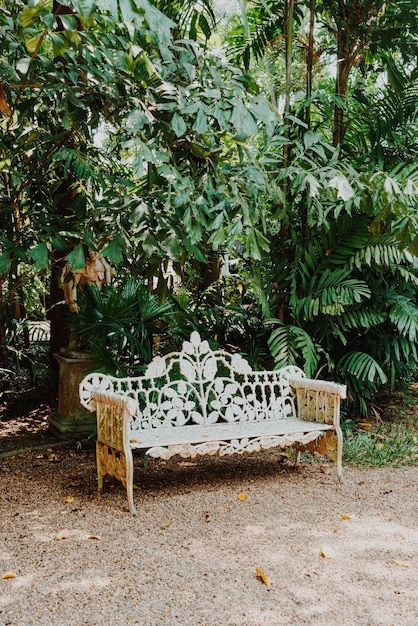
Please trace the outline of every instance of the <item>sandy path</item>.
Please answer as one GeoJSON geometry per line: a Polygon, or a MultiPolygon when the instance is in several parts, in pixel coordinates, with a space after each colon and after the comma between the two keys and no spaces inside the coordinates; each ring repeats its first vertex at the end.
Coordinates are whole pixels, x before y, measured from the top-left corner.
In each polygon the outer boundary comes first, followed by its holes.
{"type": "Polygon", "coordinates": [[[137,464],[135,499],[139,513],[136,519],[127,512],[125,493],[119,485],[109,482],[102,496],[95,492],[95,465],[93,449],[77,452],[69,448],[29,453],[5,459],[0,468],[0,625],[27,626],[34,625],[191,625],[229,625],[408,626],[418,625],[418,468],[370,470],[344,469],[349,483],[340,485],[326,467],[306,463],[297,471],[285,459],[278,463],[274,451],[242,457],[200,459],[197,463],[184,461],[152,462],[146,470],[137,464]],[[258,567],[273,581],[269,589],[254,576],[258,567]],[[9,571],[17,577],[1,579],[9,571]],[[246,493],[246,502],[237,496],[246,493]]]}

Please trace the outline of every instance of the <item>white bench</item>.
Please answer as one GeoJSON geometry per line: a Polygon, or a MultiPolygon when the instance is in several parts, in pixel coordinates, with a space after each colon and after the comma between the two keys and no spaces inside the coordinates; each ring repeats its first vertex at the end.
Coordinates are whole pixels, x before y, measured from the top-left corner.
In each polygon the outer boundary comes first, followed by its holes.
{"type": "Polygon", "coordinates": [[[108,475],[118,478],[126,488],[131,514],[136,514],[133,498],[133,449],[144,449],[149,456],[167,459],[174,455],[185,457],[207,454],[227,454],[249,452],[280,446],[296,445],[298,463],[300,447],[318,440],[329,430],[337,436],[336,455],[338,478],[342,477],[342,434],[340,426],[340,400],[346,397],[346,386],[330,382],[306,379],[302,370],[293,366],[274,371],[253,371],[247,361],[237,354],[211,350],[207,341],[202,341],[198,333],[193,331],[189,341],[185,341],[181,351],[152,359],[143,377],[118,378],[98,373],[88,374],[80,384],[80,401],[88,410],[97,412],[97,454],[98,488],[103,489],[103,476],[108,475]]]}

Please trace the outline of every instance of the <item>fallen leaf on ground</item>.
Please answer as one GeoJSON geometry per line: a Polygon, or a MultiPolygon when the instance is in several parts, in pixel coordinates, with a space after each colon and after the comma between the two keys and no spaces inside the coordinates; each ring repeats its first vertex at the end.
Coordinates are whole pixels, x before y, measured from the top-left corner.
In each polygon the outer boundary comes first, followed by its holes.
{"type": "Polygon", "coordinates": [[[264,573],[262,569],[257,567],[256,570],[256,576],[259,580],[265,584],[268,589],[272,586],[272,582],[270,578],[264,573]]]}
{"type": "Polygon", "coordinates": [[[334,549],[328,546],[322,546],[320,550],[320,554],[323,558],[328,559],[334,559],[336,555],[334,549]]]}
{"type": "Polygon", "coordinates": [[[88,539],[93,540],[101,540],[101,537],[94,535],[90,535],[89,534],[88,539]]]}
{"type": "Polygon", "coordinates": [[[410,565],[408,563],[399,561],[395,559],[394,558],[393,563],[396,565],[405,568],[410,568],[410,565]]]}
{"type": "Polygon", "coordinates": [[[68,538],[69,536],[69,531],[66,529],[64,529],[57,534],[55,538],[57,540],[63,540],[68,538]]]}
{"type": "Polygon", "coordinates": [[[346,514],[342,514],[341,517],[344,520],[350,520],[351,518],[351,516],[346,514]]]}
{"type": "Polygon", "coordinates": [[[2,579],[4,580],[16,578],[16,574],[13,571],[9,571],[2,575],[2,579]]]}
{"type": "Polygon", "coordinates": [[[238,499],[241,501],[242,501],[246,502],[248,498],[248,497],[246,493],[241,493],[238,495],[238,499]]]}
{"type": "Polygon", "coordinates": [[[74,498],[71,496],[67,496],[66,498],[66,502],[70,502],[69,503],[74,501],[74,498]]]}

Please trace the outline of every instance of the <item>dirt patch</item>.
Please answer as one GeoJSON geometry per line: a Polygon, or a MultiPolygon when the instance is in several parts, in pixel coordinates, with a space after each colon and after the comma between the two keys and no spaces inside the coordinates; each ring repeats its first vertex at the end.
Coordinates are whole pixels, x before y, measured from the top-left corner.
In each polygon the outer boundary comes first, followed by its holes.
{"type": "MultiPolygon", "coordinates": [[[[313,461],[294,469],[291,460],[274,450],[251,455],[191,460],[150,461],[145,468],[137,458],[135,499],[138,511],[136,519],[127,512],[126,494],[119,483],[108,480],[103,494],[97,494],[94,448],[74,445],[45,448],[4,458],[0,466],[0,626],[57,624],[166,626],[273,625],[415,626],[418,622],[418,529],[418,468],[361,470],[345,467],[346,484],[339,484],[329,465],[313,461]],[[272,582],[269,588],[255,574],[259,567],[272,582]]],[[[47,405],[37,413],[1,422],[0,450],[57,443],[47,428],[47,405]]]]}

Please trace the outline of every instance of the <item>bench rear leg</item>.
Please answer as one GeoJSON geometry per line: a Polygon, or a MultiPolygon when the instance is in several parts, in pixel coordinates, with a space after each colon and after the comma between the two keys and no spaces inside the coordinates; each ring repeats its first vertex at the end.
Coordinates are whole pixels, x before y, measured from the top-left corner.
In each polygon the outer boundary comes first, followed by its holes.
{"type": "Polygon", "coordinates": [[[105,473],[105,470],[102,465],[101,459],[102,453],[101,444],[100,442],[96,442],[96,458],[97,472],[98,486],[97,488],[99,492],[103,490],[103,477],[105,473]]]}
{"type": "Polygon", "coordinates": [[[299,467],[300,465],[301,450],[300,447],[299,443],[296,443],[295,446],[295,467],[299,467]]]}
{"type": "Polygon", "coordinates": [[[133,496],[133,483],[134,473],[133,456],[130,448],[125,452],[126,470],[126,477],[124,482],[126,487],[127,495],[129,510],[132,515],[136,515],[137,513],[134,503],[133,496]]]}
{"type": "Polygon", "coordinates": [[[337,437],[337,475],[340,482],[345,482],[342,474],[342,463],[343,441],[343,435],[341,427],[339,425],[335,425],[335,430],[337,437]]]}

